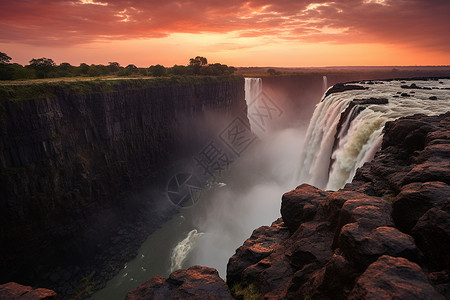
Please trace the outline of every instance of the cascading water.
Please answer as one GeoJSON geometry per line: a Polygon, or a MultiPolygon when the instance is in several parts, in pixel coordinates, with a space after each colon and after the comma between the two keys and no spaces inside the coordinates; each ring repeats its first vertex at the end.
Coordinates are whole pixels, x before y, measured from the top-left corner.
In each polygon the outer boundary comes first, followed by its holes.
{"type": "MultiPolygon", "coordinates": [[[[255,103],[258,102],[260,95],[261,97],[262,89],[262,79],[260,78],[245,78],[245,99],[248,109],[250,109],[250,106],[255,103]]],[[[249,120],[251,129],[253,133],[259,136],[261,135],[258,124],[255,123],[254,119],[249,116],[249,120]]]]}
{"type": "Polygon", "coordinates": [[[382,131],[386,122],[402,117],[419,113],[430,115],[442,114],[450,110],[449,95],[450,80],[438,81],[410,81],[411,86],[405,86],[405,82],[395,81],[372,83],[360,83],[366,90],[352,90],[330,94],[317,105],[309,125],[305,143],[306,147],[301,154],[300,182],[305,182],[323,189],[334,190],[341,188],[353,178],[357,168],[373,158],[376,152],[380,149],[382,140],[382,131]],[[354,106],[345,116],[344,112],[352,102],[354,106]],[[368,101],[352,101],[358,98],[368,101]],[[388,103],[377,100],[386,99],[388,103]]]}
{"type": "Polygon", "coordinates": [[[171,265],[170,272],[183,268],[183,264],[188,256],[194,248],[198,238],[203,235],[203,233],[199,233],[195,228],[188,233],[187,237],[177,244],[172,251],[171,260],[171,265]]]}
{"type": "Polygon", "coordinates": [[[259,97],[262,92],[262,79],[260,78],[245,78],[245,99],[247,103],[247,105],[249,105],[259,97]]]}
{"type": "Polygon", "coordinates": [[[328,87],[328,81],[327,76],[323,76],[323,80],[322,91],[323,94],[327,91],[328,87]]]}

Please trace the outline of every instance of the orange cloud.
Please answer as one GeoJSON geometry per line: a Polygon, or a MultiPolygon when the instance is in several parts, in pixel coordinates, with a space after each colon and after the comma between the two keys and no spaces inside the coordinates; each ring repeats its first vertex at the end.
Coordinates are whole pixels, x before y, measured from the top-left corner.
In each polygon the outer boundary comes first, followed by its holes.
{"type": "Polygon", "coordinates": [[[263,0],[237,1],[190,0],[186,1],[124,0],[74,0],[70,1],[50,0],[31,0],[27,1],[9,1],[3,4],[0,13],[0,40],[4,42],[12,41],[37,45],[51,43],[61,45],[71,45],[103,40],[127,39],[164,37],[174,33],[223,33],[241,31],[241,36],[252,36],[271,35],[297,40],[342,43],[348,43],[352,41],[402,43],[445,50],[450,46],[449,28],[450,2],[446,0],[338,0],[332,2],[315,0],[294,1],[288,0],[273,1],[263,0]]]}
{"type": "MultiPolygon", "coordinates": [[[[315,0],[247,0],[232,0],[228,1],[216,0],[164,0],[29,0],[25,1],[5,1],[0,12],[0,44],[9,45],[25,44],[43,48],[48,47],[61,48],[92,44],[98,45],[102,42],[152,40],[155,46],[165,44],[155,40],[165,40],[173,47],[178,44],[171,38],[180,34],[192,34],[205,36],[222,35],[229,40],[218,38],[207,43],[203,40],[197,41],[198,47],[191,45],[192,51],[206,50],[213,54],[211,49],[215,47],[217,51],[236,50],[260,51],[257,55],[264,55],[261,46],[267,47],[272,42],[283,53],[282,46],[293,50],[297,45],[314,43],[341,46],[360,44],[375,45],[385,45],[397,49],[414,49],[414,53],[441,53],[448,64],[450,41],[448,30],[450,26],[450,0],[337,0],[333,1],[315,0]]],[[[197,43],[194,35],[189,43],[197,43]]],[[[251,52],[248,57],[256,55],[251,52]]]]}

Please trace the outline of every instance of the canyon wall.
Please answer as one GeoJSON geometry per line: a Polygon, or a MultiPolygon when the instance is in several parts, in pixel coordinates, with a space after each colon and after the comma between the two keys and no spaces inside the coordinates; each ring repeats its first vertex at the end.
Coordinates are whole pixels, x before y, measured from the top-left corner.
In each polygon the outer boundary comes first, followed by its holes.
{"type": "Polygon", "coordinates": [[[0,267],[0,282],[16,280],[29,284],[40,280],[47,266],[76,265],[90,260],[105,249],[104,243],[125,223],[144,219],[153,228],[163,222],[175,210],[168,202],[161,206],[149,193],[144,196],[135,194],[147,187],[164,184],[169,163],[177,159],[185,158],[196,151],[214,131],[214,126],[208,126],[204,123],[213,118],[216,126],[246,112],[243,77],[219,77],[134,79],[21,84],[0,86],[0,267]]]}

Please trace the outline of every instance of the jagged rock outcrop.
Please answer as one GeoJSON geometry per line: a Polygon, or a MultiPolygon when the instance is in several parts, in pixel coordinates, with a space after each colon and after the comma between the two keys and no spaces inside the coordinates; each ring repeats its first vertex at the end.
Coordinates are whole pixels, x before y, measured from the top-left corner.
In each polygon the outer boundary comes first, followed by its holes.
{"type": "Polygon", "coordinates": [[[160,300],[190,299],[215,300],[229,300],[233,299],[229,290],[223,279],[220,278],[216,269],[198,266],[193,266],[186,270],[180,270],[174,271],[167,279],[157,275],[134,290],[130,291],[127,295],[126,300],[143,300],[147,299],[160,300]]]}
{"type": "Polygon", "coordinates": [[[41,288],[35,289],[29,286],[25,286],[18,284],[14,282],[4,284],[0,285],[0,300],[56,300],[58,299],[57,295],[54,291],[46,289],[41,288]]]}
{"type": "Polygon", "coordinates": [[[283,217],[269,228],[257,229],[230,260],[228,266],[227,283],[231,289],[238,284],[243,287],[254,286],[264,298],[306,299],[442,299],[450,297],[450,281],[448,276],[450,240],[449,188],[450,162],[450,113],[441,116],[431,117],[420,115],[400,119],[386,125],[382,149],[371,162],[359,169],[353,181],[342,190],[334,192],[320,190],[305,184],[283,195],[281,211],[283,217]],[[260,259],[249,259],[250,248],[268,247],[272,249],[260,259]],[[267,242],[268,236],[284,227],[284,234],[267,242]]]}
{"type": "Polygon", "coordinates": [[[324,96],[326,96],[330,95],[330,94],[342,92],[350,90],[361,90],[368,89],[360,85],[349,84],[337,83],[339,84],[335,84],[332,88],[328,89],[324,96]]]}
{"type": "Polygon", "coordinates": [[[163,187],[172,175],[168,168],[171,161],[196,155],[216,131],[240,115],[245,122],[244,78],[236,76],[222,78],[202,77],[138,79],[64,82],[0,86],[0,283],[14,280],[22,283],[57,288],[59,294],[72,296],[84,277],[89,277],[91,285],[96,288],[99,275],[104,283],[109,275],[119,270],[121,264],[133,257],[136,250],[146,237],[176,211],[166,199],[160,201],[149,192],[141,195],[136,192],[150,186],[163,187]],[[220,128],[205,125],[209,118],[215,118],[213,123],[220,128]]]}

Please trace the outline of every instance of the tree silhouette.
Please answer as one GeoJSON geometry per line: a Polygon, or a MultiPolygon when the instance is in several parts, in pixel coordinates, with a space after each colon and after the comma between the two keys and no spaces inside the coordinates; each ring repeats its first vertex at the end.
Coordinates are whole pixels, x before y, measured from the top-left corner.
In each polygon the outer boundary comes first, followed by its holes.
{"type": "Polygon", "coordinates": [[[148,72],[150,76],[165,76],[166,74],[166,68],[164,66],[157,64],[159,65],[153,65],[148,68],[148,72]]]}
{"type": "Polygon", "coordinates": [[[190,59],[190,63],[188,64],[192,65],[196,65],[200,66],[207,65],[208,63],[206,58],[204,57],[198,56],[194,58],[192,58],[190,59]]]}
{"type": "Polygon", "coordinates": [[[29,61],[29,67],[35,70],[38,78],[45,78],[49,77],[49,73],[53,71],[55,69],[56,65],[52,59],[50,59],[43,57],[44,58],[33,59],[29,61]]]}
{"type": "Polygon", "coordinates": [[[120,70],[120,64],[117,62],[109,62],[108,65],[109,63],[108,68],[108,70],[112,73],[116,72],[120,70]]]}
{"type": "Polygon", "coordinates": [[[8,64],[10,62],[11,58],[12,57],[9,57],[6,53],[0,52],[0,64],[8,64]]]}

